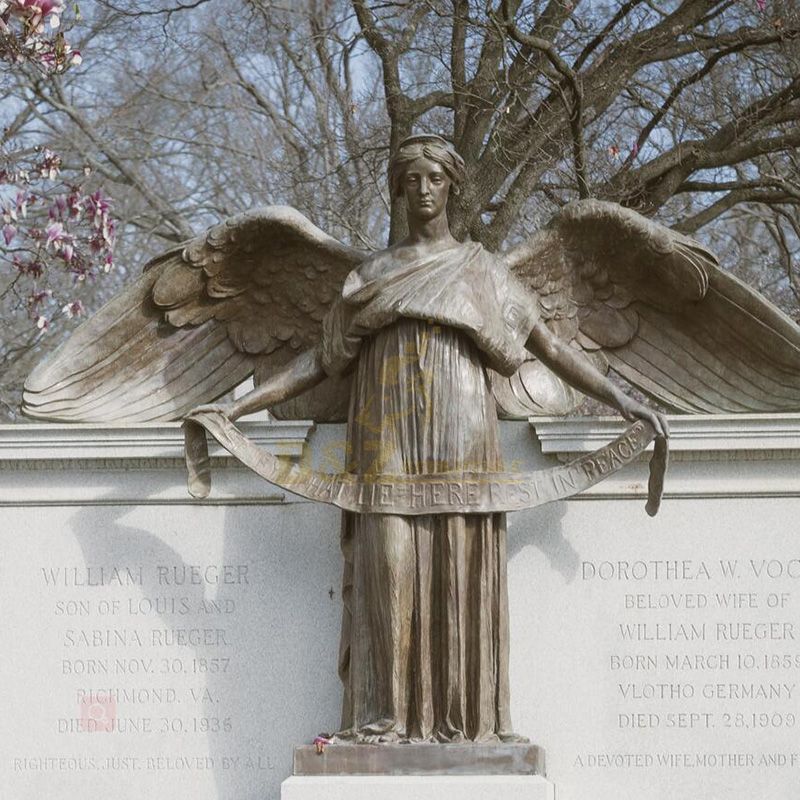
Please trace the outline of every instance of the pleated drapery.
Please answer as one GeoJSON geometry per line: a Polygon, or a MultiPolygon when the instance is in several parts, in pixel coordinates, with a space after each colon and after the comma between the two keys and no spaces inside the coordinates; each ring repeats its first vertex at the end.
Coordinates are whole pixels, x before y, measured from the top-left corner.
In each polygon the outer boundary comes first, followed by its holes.
{"type": "MultiPolygon", "coordinates": [[[[342,547],[345,558],[340,673],[344,686],[342,728],[337,738],[358,741],[494,741],[514,738],[509,715],[508,656],[508,625],[505,518],[503,514],[375,515],[343,514],[342,547]]],[[[348,470],[364,474],[420,474],[453,470],[496,471],[502,469],[497,433],[496,410],[478,348],[466,334],[456,328],[415,319],[403,318],[362,340],[355,373],[348,428],[348,470]]]]}

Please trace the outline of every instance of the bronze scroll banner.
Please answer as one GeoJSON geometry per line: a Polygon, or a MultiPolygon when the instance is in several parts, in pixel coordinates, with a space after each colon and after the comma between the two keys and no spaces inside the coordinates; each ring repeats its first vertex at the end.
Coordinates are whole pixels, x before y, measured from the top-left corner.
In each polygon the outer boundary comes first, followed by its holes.
{"type": "Polygon", "coordinates": [[[264,451],[247,438],[230,420],[220,413],[203,411],[194,414],[184,422],[187,467],[189,472],[189,492],[196,497],[207,497],[211,487],[206,431],[243,464],[269,482],[308,499],[332,504],[342,509],[359,513],[414,515],[448,513],[486,513],[522,510],[569,497],[587,489],[635,460],[656,437],[656,446],[650,465],[647,511],[651,516],[658,512],[667,460],[666,439],[657,438],[651,424],[639,420],[606,446],[561,466],[533,472],[453,472],[418,475],[358,475],[350,473],[325,473],[264,451]]]}

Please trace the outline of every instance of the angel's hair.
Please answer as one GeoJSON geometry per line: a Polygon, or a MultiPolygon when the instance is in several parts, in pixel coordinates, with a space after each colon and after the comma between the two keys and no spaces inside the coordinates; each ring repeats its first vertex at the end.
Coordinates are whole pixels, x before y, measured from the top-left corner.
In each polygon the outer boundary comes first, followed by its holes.
{"type": "Polygon", "coordinates": [[[440,136],[432,134],[423,134],[408,137],[402,141],[390,159],[388,173],[389,185],[392,196],[400,196],[402,192],[402,180],[408,165],[418,158],[423,157],[440,164],[451,181],[452,191],[457,194],[465,178],[465,165],[463,159],[455,150],[452,143],[440,136]]]}

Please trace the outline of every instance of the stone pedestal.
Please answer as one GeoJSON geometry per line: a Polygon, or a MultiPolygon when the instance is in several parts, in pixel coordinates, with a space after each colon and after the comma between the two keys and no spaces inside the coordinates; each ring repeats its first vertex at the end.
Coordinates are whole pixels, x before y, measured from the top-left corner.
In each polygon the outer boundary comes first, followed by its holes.
{"type": "Polygon", "coordinates": [[[293,776],[372,775],[390,776],[405,775],[415,776],[496,775],[545,776],[545,754],[542,748],[531,743],[509,744],[469,744],[430,744],[330,745],[320,754],[314,746],[298,746],[294,748],[293,776]]]}
{"type": "Polygon", "coordinates": [[[281,789],[281,800],[373,800],[410,800],[453,800],[550,800],[554,799],[554,786],[540,776],[500,775],[481,776],[477,775],[443,776],[340,776],[294,776],[283,782],[281,789]]]}
{"type": "Polygon", "coordinates": [[[463,800],[553,800],[553,785],[544,779],[545,759],[543,749],[533,744],[403,744],[399,745],[330,745],[320,754],[311,746],[296,747],[294,751],[294,775],[282,783],[280,800],[302,800],[322,798],[329,800],[372,800],[379,797],[383,800],[438,800],[448,798],[463,800]]]}

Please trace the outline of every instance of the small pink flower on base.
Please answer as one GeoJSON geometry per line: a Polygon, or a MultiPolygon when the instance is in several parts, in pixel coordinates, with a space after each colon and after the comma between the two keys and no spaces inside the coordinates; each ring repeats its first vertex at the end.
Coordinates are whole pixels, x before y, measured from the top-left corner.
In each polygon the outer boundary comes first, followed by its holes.
{"type": "Polygon", "coordinates": [[[332,740],[322,735],[319,735],[314,738],[313,743],[315,747],[318,754],[322,754],[328,745],[332,744],[332,740]]]}

